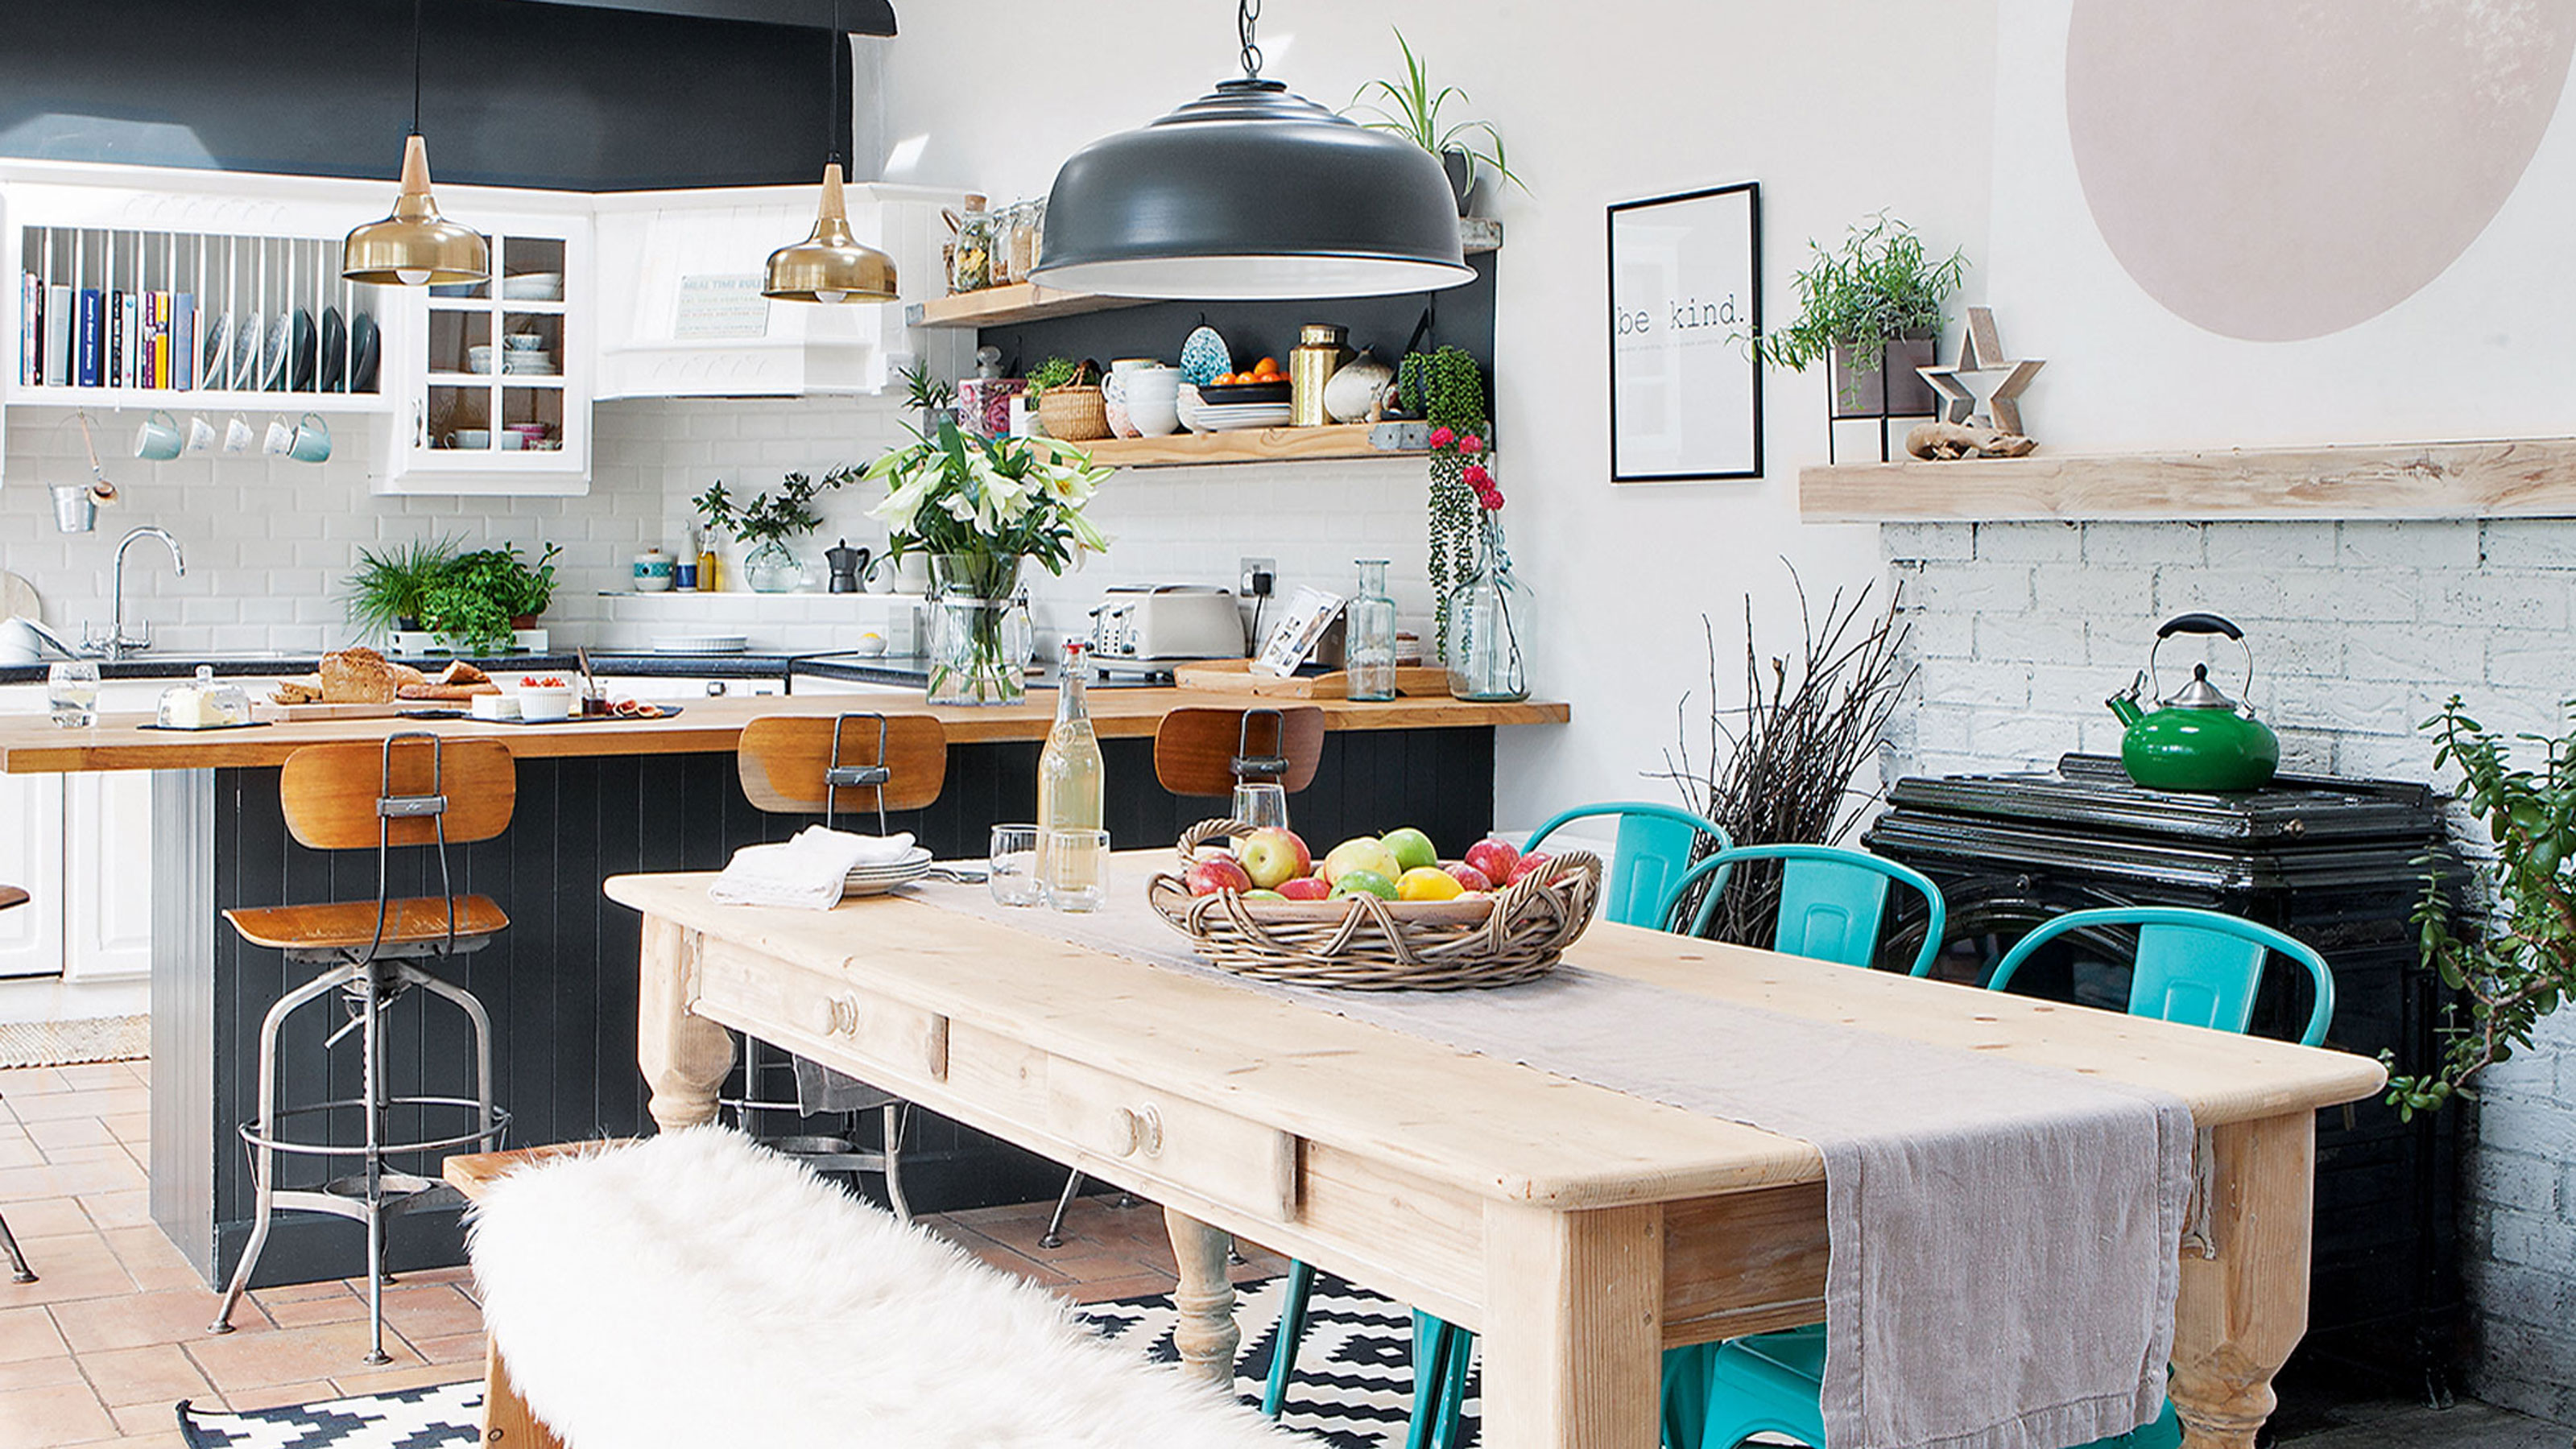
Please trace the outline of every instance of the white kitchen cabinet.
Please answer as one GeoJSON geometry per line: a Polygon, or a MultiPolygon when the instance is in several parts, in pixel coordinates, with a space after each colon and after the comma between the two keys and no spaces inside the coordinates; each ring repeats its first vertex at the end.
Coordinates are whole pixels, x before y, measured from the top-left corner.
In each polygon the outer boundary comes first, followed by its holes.
{"type": "Polygon", "coordinates": [[[57,776],[0,775],[0,818],[11,823],[0,831],[0,883],[22,886],[31,895],[27,905],[0,912],[0,978],[59,976],[63,969],[63,825],[62,778],[57,776]]]}
{"type": "Polygon", "coordinates": [[[152,778],[148,772],[122,771],[74,775],[63,778],[64,976],[70,982],[147,978],[151,967],[152,869],[152,778]]]}

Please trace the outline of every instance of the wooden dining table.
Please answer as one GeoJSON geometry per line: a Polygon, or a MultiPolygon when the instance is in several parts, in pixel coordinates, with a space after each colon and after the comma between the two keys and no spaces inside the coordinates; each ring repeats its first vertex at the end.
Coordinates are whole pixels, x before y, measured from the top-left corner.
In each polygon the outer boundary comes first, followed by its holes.
{"type": "MultiPolygon", "coordinates": [[[[1177,1345],[1187,1371],[1230,1387],[1240,1335],[1225,1266],[1230,1234],[1298,1258],[1480,1333],[1484,1345],[1482,1441],[1496,1449],[1648,1449],[1656,1443],[1662,1349],[1822,1320],[1827,1250],[1822,1157],[1811,1144],[1354,1021],[1322,1003],[1111,954],[899,896],[847,901],[830,912],[711,904],[704,873],[613,877],[606,893],[644,916],[639,1051],[655,1121],[666,1131],[708,1121],[735,1053],[727,1027],[785,1047],[1162,1204],[1179,1265],[1177,1345]]],[[[2248,1449],[2274,1404],[2270,1380],[2305,1331],[2315,1112],[2380,1090],[2379,1064],[2354,1056],[1596,922],[1569,955],[1587,969],[1825,1023],[2160,1088],[2189,1104],[2199,1136],[2197,1201],[2181,1267],[2170,1391],[2191,1449],[2248,1449]]]]}

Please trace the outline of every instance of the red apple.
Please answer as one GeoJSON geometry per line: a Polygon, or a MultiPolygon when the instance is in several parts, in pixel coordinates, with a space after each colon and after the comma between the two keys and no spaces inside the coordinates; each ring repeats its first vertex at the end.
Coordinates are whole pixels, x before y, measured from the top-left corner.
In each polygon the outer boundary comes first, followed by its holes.
{"type": "Polygon", "coordinates": [[[1484,872],[1474,865],[1463,863],[1450,863],[1444,868],[1467,891],[1486,891],[1493,889],[1493,881],[1484,872]]]}
{"type": "Polygon", "coordinates": [[[1238,858],[1254,886],[1275,890],[1284,882],[1307,874],[1313,864],[1309,848],[1299,836],[1284,828],[1269,827],[1253,831],[1237,849],[1238,858]]]}
{"type": "Polygon", "coordinates": [[[1291,900],[1323,900],[1329,898],[1332,892],[1331,884],[1318,876],[1299,876],[1283,882],[1276,888],[1280,894],[1291,900]]]}
{"type": "Polygon", "coordinates": [[[1543,852],[1521,856],[1510,872],[1506,884],[1516,883],[1527,876],[1547,871],[1553,864],[1552,856],[1543,852]]]}
{"type": "Polygon", "coordinates": [[[1253,888],[1253,882],[1241,864],[1230,855],[1217,855],[1191,865],[1185,876],[1185,883],[1193,896],[1211,895],[1224,891],[1241,891],[1253,888]]]}
{"type": "Polygon", "coordinates": [[[1477,869],[1493,884],[1502,884],[1512,878],[1512,872],[1520,857],[1520,851],[1509,842],[1498,839],[1486,839],[1467,849],[1465,863],[1477,869]]]}

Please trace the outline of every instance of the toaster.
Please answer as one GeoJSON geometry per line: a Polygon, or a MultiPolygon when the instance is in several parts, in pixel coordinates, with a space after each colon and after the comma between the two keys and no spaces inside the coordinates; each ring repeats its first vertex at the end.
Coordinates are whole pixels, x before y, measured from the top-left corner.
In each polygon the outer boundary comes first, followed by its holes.
{"type": "Polygon", "coordinates": [[[1232,591],[1209,585],[1163,584],[1112,587],[1091,612],[1091,653],[1102,663],[1237,659],[1246,655],[1243,624],[1232,591]]]}

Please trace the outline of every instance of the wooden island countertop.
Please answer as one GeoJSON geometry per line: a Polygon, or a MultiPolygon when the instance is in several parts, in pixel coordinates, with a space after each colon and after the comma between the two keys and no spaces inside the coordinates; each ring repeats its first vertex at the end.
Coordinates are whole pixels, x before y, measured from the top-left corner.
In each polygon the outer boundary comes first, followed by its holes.
{"type": "MultiPolygon", "coordinates": [[[[452,738],[499,739],[522,758],[709,753],[733,751],[743,726],[755,718],[786,714],[826,716],[851,711],[938,718],[953,744],[1043,740],[1053,720],[1054,691],[1033,689],[1027,702],[1014,706],[930,707],[916,698],[835,695],[716,698],[686,703],[678,717],[661,720],[589,720],[546,725],[511,725],[472,721],[380,718],[301,722],[197,732],[151,729],[149,714],[103,715],[93,727],[61,729],[40,714],[0,717],[0,773],[31,774],[277,766],[297,748],[315,744],[376,741],[395,731],[429,731],[452,738]]],[[[1535,700],[1501,705],[1409,697],[1386,703],[1314,701],[1334,731],[1468,728],[1565,722],[1571,713],[1565,703],[1535,700]]],[[[1263,701],[1232,693],[1168,689],[1094,690],[1090,702],[1095,731],[1104,738],[1150,737],[1165,714],[1176,708],[1310,703],[1306,701],[1263,701]]]]}

